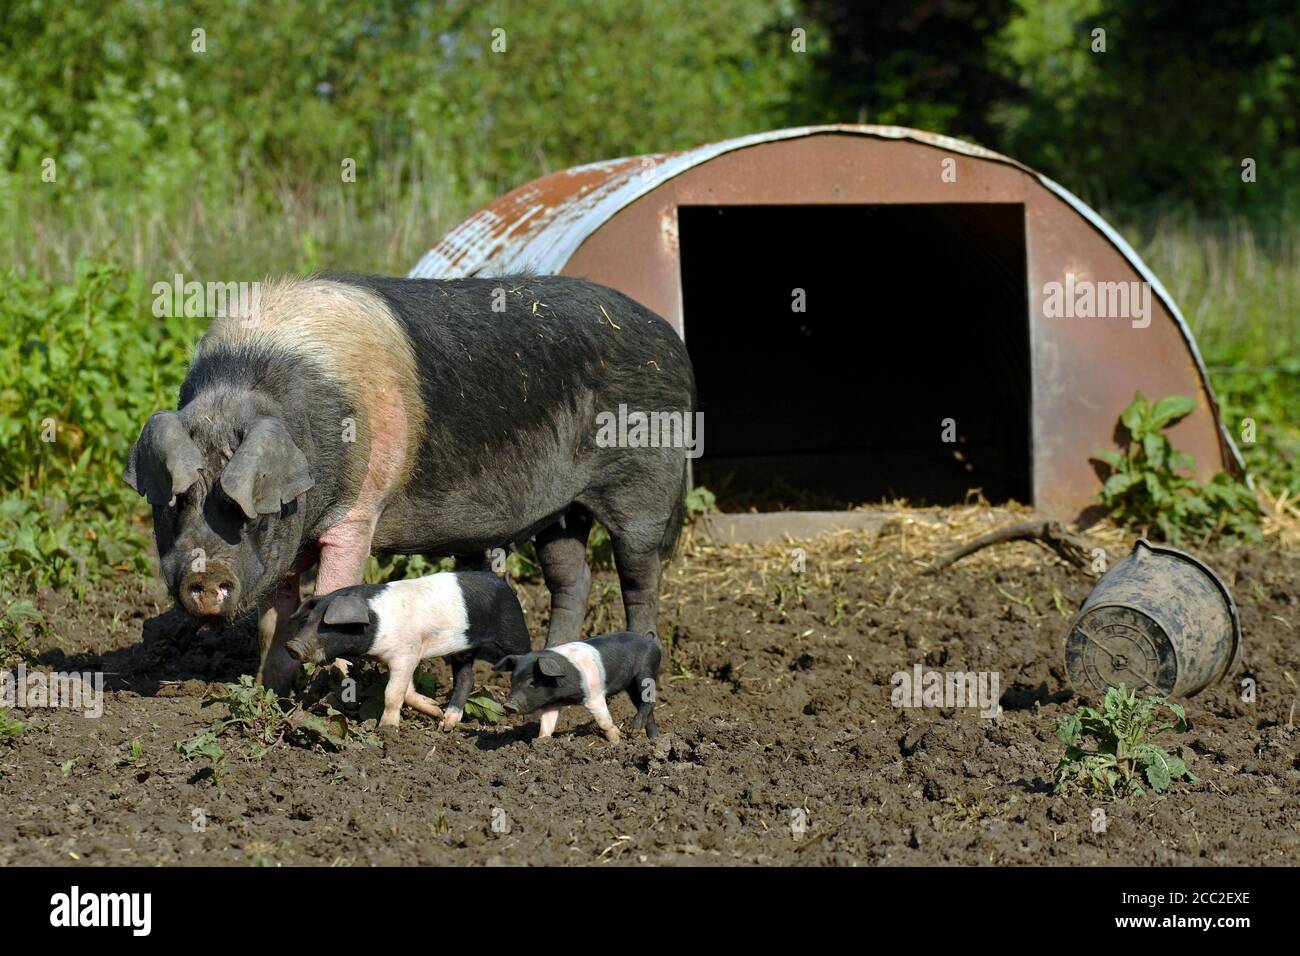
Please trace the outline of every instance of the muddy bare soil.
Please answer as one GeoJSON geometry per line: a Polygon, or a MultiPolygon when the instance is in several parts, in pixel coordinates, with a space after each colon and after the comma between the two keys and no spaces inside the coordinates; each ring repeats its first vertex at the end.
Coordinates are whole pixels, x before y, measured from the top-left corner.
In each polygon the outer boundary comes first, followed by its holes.
{"type": "MultiPolygon", "coordinates": [[[[566,710],[554,740],[534,742],[535,724],[468,724],[449,734],[408,710],[399,741],[387,748],[359,740],[341,750],[286,741],[264,752],[232,730],[220,739],[228,756],[219,780],[205,759],[187,760],[174,746],[203,732],[223,708],[199,706],[210,681],[231,681],[254,668],[252,640],[232,633],[173,637],[156,586],[110,589],[78,602],[49,592],[35,596],[52,626],[38,641],[39,668],[107,671],[106,711],[99,720],[51,708],[13,711],[27,729],[0,752],[0,864],[586,864],[1294,864],[1300,861],[1300,736],[1295,679],[1300,678],[1300,593],[1296,556],[1265,545],[1209,554],[1239,599],[1245,636],[1245,672],[1259,687],[1253,704],[1241,701],[1237,677],[1187,702],[1191,731],[1161,741],[1186,759],[1200,781],[1126,804],[1053,797],[1049,781],[1063,747],[1053,736],[1057,718],[1073,710],[1062,662],[1066,623],[1052,595],[1072,614],[1093,581],[1030,543],[1005,546],[975,555],[934,578],[917,573],[951,538],[909,542],[909,528],[886,528],[879,540],[846,532],[806,546],[806,570],[794,575],[789,548],[710,547],[696,540],[670,569],[664,591],[664,630],[676,636],[658,697],[659,739],[606,743],[580,708],[566,710]],[[890,676],[918,665],[938,671],[998,671],[1004,709],[996,720],[968,711],[892,707],[890,676]],[[1093,831],[1098,807],[1106,811],[1104,832],[1093,831]]],[[[608,630],[622,622],[615,577],[604,571],[595,585],[589,629],[608,630]]],[[[545,631],[545,590],[532,582],[521,587],[535,644],[545,631]]],[[[501,697],[505,683],[481,664],[476,678],[501,697]]],[[[626,728],[632,706],[622,697],[610,702],[615,719],[626,728]]],[[[440,661],[434,671],[446,693],[447,670],[440,661]]]]}

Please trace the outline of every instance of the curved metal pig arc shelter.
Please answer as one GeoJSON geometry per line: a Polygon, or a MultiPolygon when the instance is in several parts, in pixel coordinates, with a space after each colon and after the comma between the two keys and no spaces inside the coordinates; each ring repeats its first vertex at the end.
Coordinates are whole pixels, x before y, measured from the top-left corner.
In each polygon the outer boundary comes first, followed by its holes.
{"type": "Polygon", "coordinates": [[[784,506],[809,501],[857,502],[899,497],[935,503],[958,501],[974,486],[992,500],[1024,500],[1049,516],[1071,518],[1092,503],[1100,484],[1093,455],[1116,444],[1116,420],[1133,396],[1192,395],[1198,407],[1170,433],[1175,445],[1193,454],[1202,480],[1222,468],[1241,474],[1240,457],[1220,422],[1217,404],[1193,337],[1170,295],[1127,243],[1098,215],[1061,186],[1007,157],[955,139],[897,127],[837,125],[771,131],[686,150],[596,163],[547,175],[502,197],[449,232],[410,272],[423,277],[557,273],[586,277],[632,296],[675,324],[693,354],[706,426],[702,469],[750,487],[796,489],[784,506]]]}

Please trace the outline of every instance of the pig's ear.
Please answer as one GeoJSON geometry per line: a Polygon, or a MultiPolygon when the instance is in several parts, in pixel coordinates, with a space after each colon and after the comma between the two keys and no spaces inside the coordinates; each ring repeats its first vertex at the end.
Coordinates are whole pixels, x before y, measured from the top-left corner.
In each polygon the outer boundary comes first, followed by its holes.
{"type": "Polygon", "coordinates": [[[149,418],[131,451],[128,464],[122,476],[124,481],[147,499],[151,505],[166,506],[195,483],[204,464],[203,456],[191,438],[178,413],[174,411],[158,411],[149,418]]]}
{"type": "Polygon", "coordinates": [[[554,677],[559,677],[563,675],[564,671],[563,663],[559,659],[552,655],[542,655],[538,660],[538,666],[541,673],[547,676],[554,677]]]}
{"type": "Polygon", "coordinates": [[[503,658],[494,664],[492,670],[501,672],[513,671],[516,665],[518,655],[510,655],[503,658]]]}
{"type": "Polygon", "coordinates": [[[323,618],[323,623],[331,625],[341,625],[364,624],[370,623],[369,606],[366,600],[359,595],[352,593],[345,593],[329,599],[323,618]]]}
{"type": "Polygon", "coordinates": [[[283,505],[291,502],[315,485],[305,457],[294,442],[283,422],[279,418],[261,417],[254,420],[245,433],[243,440],[222,472],[220,483],[226,495],[239,505],[248,519],[256,519],[259,515],[279,514],[283,505]]]}

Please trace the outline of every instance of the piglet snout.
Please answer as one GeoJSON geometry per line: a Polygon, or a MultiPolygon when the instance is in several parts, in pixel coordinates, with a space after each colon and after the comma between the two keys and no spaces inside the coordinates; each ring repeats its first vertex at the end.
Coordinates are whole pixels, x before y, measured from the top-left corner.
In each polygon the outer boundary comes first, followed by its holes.
{"type": "Polygon", "coordinates": [[[297,639],[291,639],[286,643],[285,648],[289,655],[299,662],[315,662],[319,654],[312,648],[308,647],[306,643],[297,639]]]}

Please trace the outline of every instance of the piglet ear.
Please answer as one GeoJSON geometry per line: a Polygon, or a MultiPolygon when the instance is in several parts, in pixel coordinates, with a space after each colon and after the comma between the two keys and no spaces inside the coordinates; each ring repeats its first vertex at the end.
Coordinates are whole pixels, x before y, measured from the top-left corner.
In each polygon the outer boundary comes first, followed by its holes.
{"type": "Polygon", "coordinates": [[[131,451],[128,464],[123,474],[123,480],[140,494],[147,498],[151,505],[166,506],[192,486],[199,479],[199,470],[204,467],[203,457],[177,412],[173,411],[158,411],[149,418],[131,451]]]}
{"type": "Polygon", "coordinates": [[[513,671],[519,655],[510,655],[503,658],[494,664],[492,670],[500,672],[513,671]]]}
{"type": "Polygon", "coordinates": [[[564,672],[563,664],[559,659],[552,655],[542,655],[538,661],[538,666],[541,673],[547,676],[554,677],[562,676],[564,672]]]}
{"type": "Polygon", "coordinates": [[[283,422],[279,418],[261,417],[253,421],[221,475],[220,483],[227,496],[239,505],[249,520],[265,514],[279,514],[283,505],[291,502],[315,485],[305,456],[294,442],[283,422]]]}
{"type": "Polygon", "coordinates": [[[335,625],[368,624],[370,619],[368,602],[359,595],[352,593],[344,593],[329,599],[323,618],[324,624],[335,625]]]}

